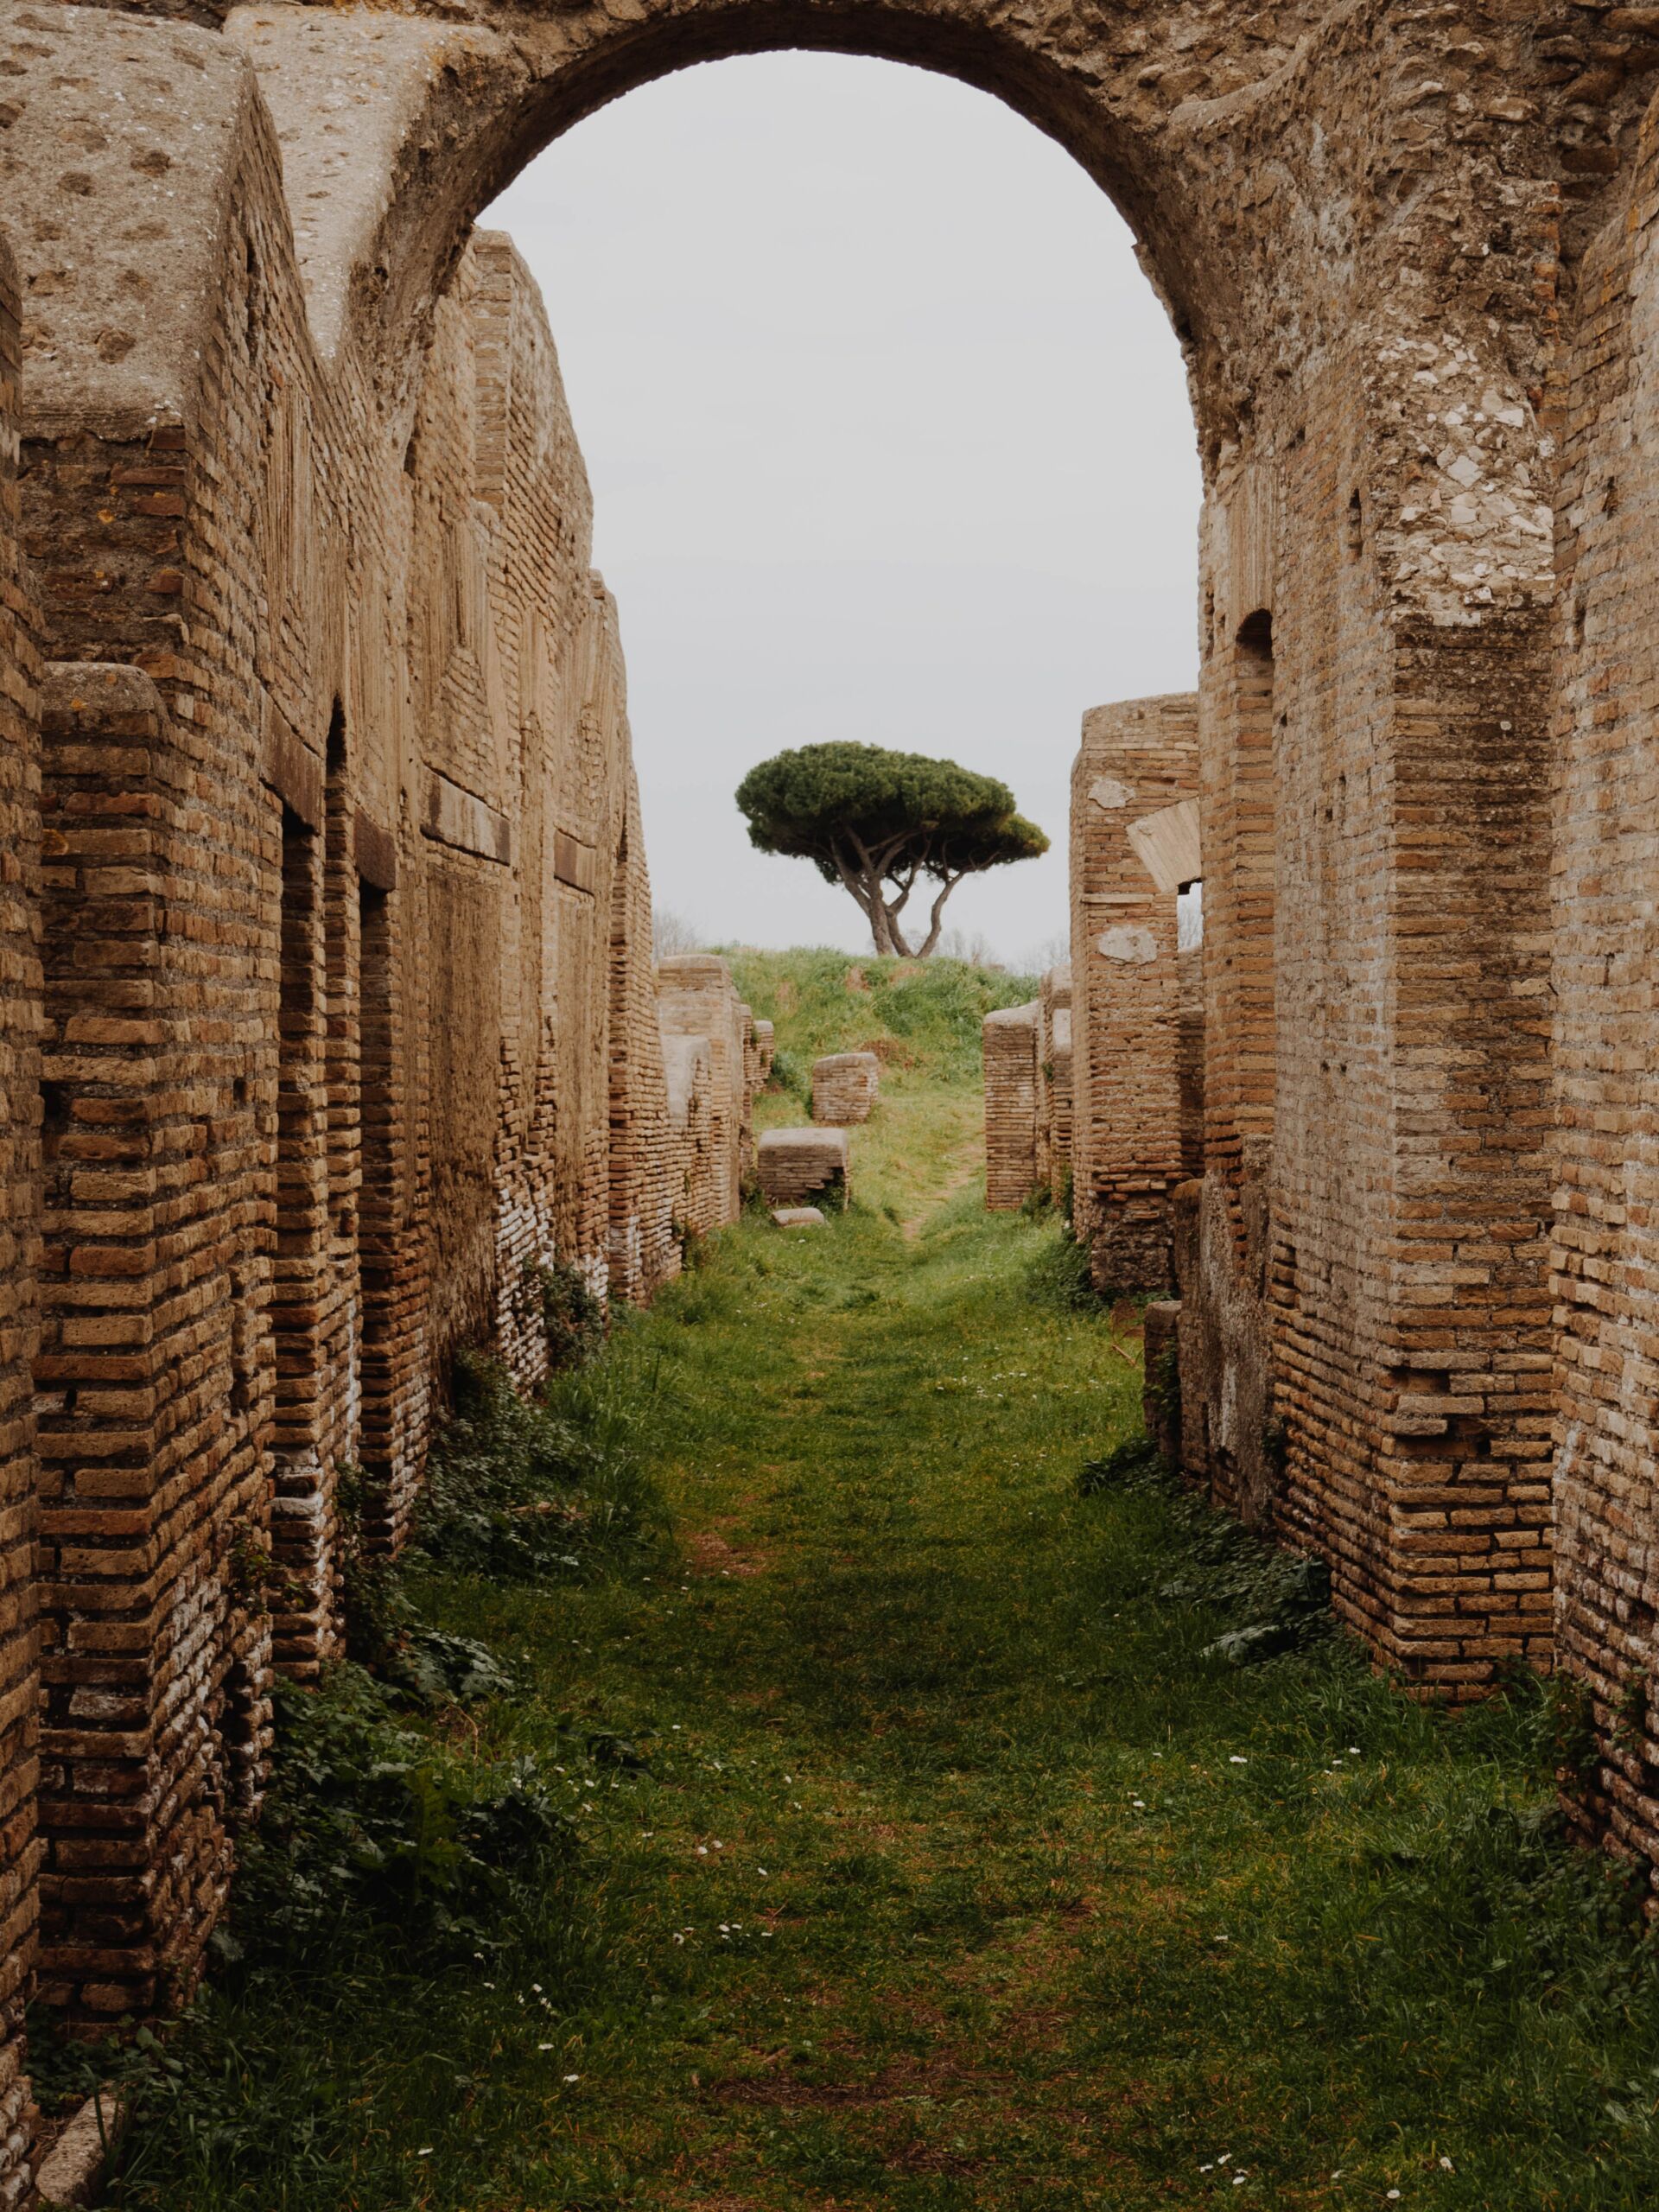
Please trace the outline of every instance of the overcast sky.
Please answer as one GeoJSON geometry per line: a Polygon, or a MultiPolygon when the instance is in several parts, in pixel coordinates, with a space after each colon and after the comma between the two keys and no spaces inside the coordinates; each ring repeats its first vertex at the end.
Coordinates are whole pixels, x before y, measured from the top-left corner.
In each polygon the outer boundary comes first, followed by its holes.
{"type": "Polygon", "coordinates": [[[885,61],[791,54],[723,60],[654,82],[589,118],[542,155],[482,219],[512,232],[542,285],[596,501],[595,559],[619,597],[654,898],[709,941],[868,946],[860,915],[806,864],[754,854],[731,794],[750,765],[784,747],[843,737],[950,756],[1004,778],[1054,842],[1051,855],[962,886],[946,913],[957,930],[1017,963],[1065,935],[1067,780],[1083,710],[1103,701],[1189,687],[1194,679],[1197,455],[1178,348],[1115,209],[1065,153],[996,100],[949,79],[885,61]]]}

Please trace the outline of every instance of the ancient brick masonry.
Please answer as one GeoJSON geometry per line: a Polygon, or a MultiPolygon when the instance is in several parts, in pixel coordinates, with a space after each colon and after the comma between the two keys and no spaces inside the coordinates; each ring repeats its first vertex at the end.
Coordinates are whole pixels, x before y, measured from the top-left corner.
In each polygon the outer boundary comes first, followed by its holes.
{"type": "Polygon", "coordinates": [[[1071,1166],[1071,1023],[1070,969],[1061,966],[1045,976],[1039,1000],[988,1015],[982,1025],[982,1052],[984,1090],[987,1206],[993,1211],[1017,1209],[1039,1189],[1060,1203],[1068,1186],[1071,1166]]]}
{"type": "Polygon", "coordinates": [[[1038,1003],[1036,1054],[1035,1135],[1037,1180],[1057,1204],[1063,1204],[1069,1190],[1072,1170],[1072,989],[1069,963],[1048,970],[1043,977],[1038,1003]]]}
{"type": "MultiPolygon", "coordinates": [[[[677,1231],[736,1204],[761,1050],[714,985],[673,975],[660,1027],[614,606],[589,571],[588,498],[540,306],[510,247],[471,224],[532,145],[634,83],[761,40],[886,52],[993,86],[1113,188],[1184,343],[1204,472],[1197,730],[1205,906],[1203,1084],[1188,1012],[1170,1052],[1183,1169],[1202,1092],[1203,1165],[1174,1198],[1185,1454],[1220,1496],[1331,1562],[1338,1607],[1422,1694],[1474,1695],[1505,1658],[1550,1656],[1549,1524],[1560,1523],[1556,1648],[1591,1687],[1606,1758],[1588,1815],[1655,1858],[1656,1641],[1651,863],[1656,842],[1654,98],[1659,47],[1644,10],[1125,3],[781,1],[763,22],[735,0],[641,0],[632,9],[254,6],[169,0],[118,12],[25,0],[4,8],[0,168],[24,354],[0,313],[5,469],[21,435],[22,564],[7,474],[0,555],[0,2190],[23,2190],[16,2011],[26,1983],[89,2026],[188,1988],[227,1884],[233,1810],[257,1793],[271,1668],[308,1676],[337,1648],[338,1468],[361,1461],[381,1542],[405,1529],[448,1355],[483,1342],[535,1380],[540,1268],[557,1259],[639,1297],[678,1265],[677,1231]],[[36,664],[47,748],[35,809],[36,664]],[[44,1935],[30,1956],[37,1847],[44,1935]]],[[[1091,1142],[1077,958],[1074,1149],[1091,1142]]]]}
{"type": "Polygon", "coordinates": [[[810,1128],[767,1130],[759,1141],[757,1170],[760,1189],[770,1207],[789,1209],[827,1195],[844,1205],[850,1188],[850,1147],[845,1129],[810,1128]]]}
{"type": "Polygon", "coordinates": [[[39,1598],[34,1557],[38,1507],[31,1364],[36,1354],[40,1223],[40,849],[39,617],[20,539],[17,472],[21,407],[17,276],[10,252],[0,243],[0,2205],[18,2203],[25,2190],[23,2121],[29,2094],[22,2072],[22,2023],[37,1912],[38,1690],[36,1626],[39,1598]]]}
{"type": "Polygon", "coordinates": [[[995,1011],[983,1018],[982,1033],[986,1176],[986,1205],[992,1211],[1019,1209],[1038,1187],[1038,1061],[1039,1002],[1033,1001],[1020,1007],[995,1011]]]}
{"type": "MultiPolygon", "coordinates": [[[[484,1344],[530,1384],[543,1363],[538,1268],[573,1262],[599,1287],[640,1298],[678,1268],[683,1174],[665,1075],[615,606],[588,567],[588,496],[539,301],[505,239],[469,241],[392,397],[329,323],[334,240],[296,261],[271,121],[239,48],[211,32],[60,10],[8,22],[7,209],[30,242],[27,372],[19,403],[14,294],[3,292],[0,555],[0,1046],[7,1212],[0,1277],[0,2148],[24,2101],[15,2028],[27,1985],[88,2026],[156,2008],[188,1989],[227,1890],[235,1817],[257,1802],[275,1668],[306,1678],[338,1649],[339,1473],[355,1460],[368,1477],[370,1540],[399,1542],[416,1493],[435,1391],[457,1345],[484,1344]],[[85,162],[59,215],[60,146],[85,162]]],[[[707,1181],[729,1218],[753,1085],[703,1103],[707,1181]]]]}
{"type": "Polygon", "coordinates": [[[664,1154],[673,1233],[682,1246],[688,1236],[701,1237],[736,1219],[742,1205],[745,1178],[753,1166],[753,1109],[754,1096],[770,1064],[770,1038],[762,1050],[750,1008],[739,999],[728,963],[717,956],[698,954],[665,959],[658,969],[657,1014],[668,1071],[669,1131],[664,1154]]]}
{"type": "Polygon", "coordinates": [[[842,1125],[860,1123],[868,1120],[880,1089],[880,1060],[874,1052],[856,1052],[823,1056],[814,1061],[811,1072],[813,1120],[817,1122],[842,1125]]]}
{"type": "MultiPolygon", "coordinates": [[[[1607,225],[1586,257],[1580,280],[1581,324],[1561,367],[1562,478],[1558,509],[1558,606],[1551,975],[1516,978],[1510,1016],[1541,1040],[1554,1014],[1556,1119],[1553,1135],[1554,1355],[1559,1402],[1554,1436],[1560,1656],[1590,1690],[1604,1759],[1584,1812],[1623,1848],[1659,1863],[1659,1196],[1653,976],[1659,921],[1652,897],[1659,826],[1659,638],[1654,612],[1659,581],[1659,330],[1654,313],[1659,262],[1659,138],[1651,111],[1632,146],[1607,225]]],[[[1544,1523],[1549,1498],[1545,1424],[1538,1421],[1534,1497],[1508,1536],[1529,1606],[1541,1607],[1545,1554],[1522,1548],[1522,1528],[1544,1523]]],[[[1526,1382],[1537,1394],[1547,1339],[1534,1332],[1526,1382]]]]}
{"type": "Polygon", "coordinates": [[[739,999],[728,963],[717,956],[693,953],[664,960],[657,969],[657,1013],[665,1046],[674,1054],[676,1130],[683,1126],[677,1160],[671,1147],[669,1172],[679,1230],[701,1236],[736,1219],[742,1204],[744,1179],[753,1165],[753,1102],[760,1081],[760,1058],[751,1009],[739,999]]]}
{"type": "MultiPolygon", "coordinates": [[[[1201,1156],[1184,1143],[1175,878],[1156,879],[1147,861],[1181,844],[1185,814],[1195,812],[1199,782],[1197,699],[1177,695],[1096,709],[1085,717],[1071,791],[1073,1217],[1078,1239],[1089,1245],[1096,1285],[1112,1293],[1163,1292],[1171,1286],[1172,1195],[1178,1184],[1201,1166],[1201,1156]]],[[[1186,867],[1197,873],[1196,847],[1186,867]]]]}

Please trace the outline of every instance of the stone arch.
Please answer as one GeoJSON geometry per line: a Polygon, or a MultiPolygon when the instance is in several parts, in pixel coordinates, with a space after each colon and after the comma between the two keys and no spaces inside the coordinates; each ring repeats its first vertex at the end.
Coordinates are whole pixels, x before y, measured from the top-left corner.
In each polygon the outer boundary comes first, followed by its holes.
{"type": "MultiPolygon", "coordinates": [[[[86,1384],[142,1385],[123,1440],[154,1573],[124,1589],[123,1648],[48,1667],[46,1711],[64,1770],[115,1771],[143,1824],[131,1871],[94,1903],[76,1868],[78,1823],[98,1817],[92,1790],[64,1789],[43,1819],[55,2000],[88,2023],[156,2001],[154,1955],[193,1973],[229,1862],[194,1746],[222,1684],[227,1754],[257,1759],[265,1633],[226,1606],[199,1635],[211,1543],[256,1523],[305,1375],[280,1375],[263,1273],[224,1294],[215,1270],[227,1250],[264,1262],[282,1108],[279,995],[286,857],[299,973],[289,1010],[319,1058],[311,916],[337,695],[353,738],[335,842],[375,897],[396,896],[381,986],[385,1141],[393,1155],[375,1219],[388,1306],[377,1465],[397,1471],[399,1513],[418,1475],[428,1375],[485,1312],[492,1272],[540,1250],[569,1210],[558,1161],[525,1142],[510,1210],[491,1180],[498,1013],[475,979],[499,968],[519,887],[551,904],[598,899],[607,824],[517,817],[503,703],[517,690],[520,762],[582,712],[587,491],[560,400],[543,393],[525,501],[558,528],[525,531],[548,603],[572,615],[543,639],[510,613],[475,672],[446,650],[464,580],[484,608],[511,470],[491,474],[499,525],[474,517],[465,365],[488,343],[528,360],[542,343],[508,248],[468,243],[473,216],[541,144],[606,102],[666,71],[767,47],[858,51],[957,75],[1005,100],[1071,153],[1124,211],[1185,347],[1207,487],[1199,706],[1207,907],[1206,988],[1214,1018],[1231,956],[1224,794],[1230,654],[1240,625],[1271,614],[1280,896],[1273,902],[1275,1107],[1270,1139],[1211,1140],[1186,1281],[1236,1502],[1330,1561],[1339,1610],[1426,1692],[1470,1694],[1515,1655],[1541,1662],[1550,1637],[1541,1457],[1552,1411],[1542,1160],[1554,501],[1580,534],[1580,620],[1566,659],[1595,655],[1621,566],[1638,593],[1652,563],[1645,466],[1627,433],[1659,412],[1653,378],[1624,401],[1606,387],[1631,359],[1652,359],[1654,134],[1580,293],[1585,315],[1571,473],[1558,491],[1544,409],[1560,367],[1564,276],[1607,209],[1656,51],[1633,42],[1573,77],[1495,8],[1464,42],[1398,0],[575,0],[469,16],[277,4],[119,11],[2,0],[10,48],[0,181],[21,267],[23,527],[49,664],[47,830],[72,855],[118,817],[127,860],[164,885],[169,918],[114,931],[98,964],[80,965],[76,925],[89,909],[60,868],[61,930],[47,930],[48,1141],[79,1098],[113,1099],[191,1165],[168,1215],[178,1255],[165,1282],[146,1249],[149,1195],[94,1178],[63,1201],[86,1280],[42,1274],[41,1454],[74,1464],[86,1384]],[[63,1348],[107,1282],[142,1282],[156,1317],[133,1372],[123,1349],[63,1348]],[[466,1183],[451,1249],[418,1229],[466,1183]],[[130,1915],[130,1957],[110,1961],[105,1907],[130,1915]]],[[[1624,1452],[1641,1465],[1609,1360],[1576,1382],[1583,1463],[1568,1468],[1576,1633],[1600,1669],[1615,1601],[1597,1578],[1597,1516],[1624,1452]]],[[[720,1218],[710,1047],[645,1029],[677,1185],[645,1225],[690,1230],[720,1218]]],[[[47,1542],[127,1544],[129,1505],[105,1491],[67,1495],[47,1542]]],[[[1574,884],[1607,868],[1594,758],[1575,769],[1574,884]]],[[[1573,977],[1579,1050],[1611,1087],[1607,986],[1573,977]]],[[[533,1138],[563,1093],[524,1058],[522,1096],[533,1138]]],[[[92,1599],[60,1573],[50,1594],[54,1650],[92,1599]]],[[[1586,715],[1581,744],[1598,747],[1604,668],[1568,669],[1586,715]]],[[[643,998],[649,919],[642,865],[628,925],[643,998]]],[[[1599,1319],[1600,1245],[1592,1226],[1579,1326],[1599,1319]]],[[[1579,1173],[1612,1177],[1587,1126],[1567,1131],[1579,1173]]],[[[1618,1816],[1659,1855],[1637,1775],[1618,1816]]],[[[1643,806],[1631,797],[1629,861],[1647,864],[1643,806]]]]}
{"type": "MultiPolygon", "coordinates": [[[[1123,212],[1186,354],[1193,392],[1212,452],[1236,429],[1236,393],[1224,365],[1274,321],[1239,286],[1238,210],[1217,226],[1206,156],[1193,157],[1195,125],[1181,127],[1136,10],[1121,6],[1104,29],[1064,9],[990,22],[972,0],[702,0],[691,8],[654,3],[628,16],[591,10],[491,16],[487,24],[296,5],[237,7],[226,29],[246,48],[276,123],[316,334],[325,353],[361,349],[389,397],[399,395],[406,367],[478,212],[556,137],[631,89],[699,62],[788,48],[855,54],[926,67],[993,94],[1065,148],[1123,212]],[[348,146],[340,116],[311,96],[319,78],[349,83],[355,70],[363,77],[366,145],[348,146]]],[[[1241,39],[1238,53],[1280,61],[1252,89],[1268,100],[1294,41],[1241,39]]],[[[1247,80],[1238,60],[1218,76],[1236,100],[1247,80]]]]}

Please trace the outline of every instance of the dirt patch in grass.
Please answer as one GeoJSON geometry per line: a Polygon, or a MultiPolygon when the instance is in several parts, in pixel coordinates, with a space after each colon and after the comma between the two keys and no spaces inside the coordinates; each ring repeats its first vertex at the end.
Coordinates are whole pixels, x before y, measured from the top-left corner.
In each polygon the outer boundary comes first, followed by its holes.
{"type": "Polygon", "coordinates": [[[690,1575],[706,1579],[721,1577],[747,1578],[766,1573],[771,1560],[761,1553],[734,1547],[724,1536],[711,1529],[688,1534],[683,1539],[686,1568],[690,1575]]]}

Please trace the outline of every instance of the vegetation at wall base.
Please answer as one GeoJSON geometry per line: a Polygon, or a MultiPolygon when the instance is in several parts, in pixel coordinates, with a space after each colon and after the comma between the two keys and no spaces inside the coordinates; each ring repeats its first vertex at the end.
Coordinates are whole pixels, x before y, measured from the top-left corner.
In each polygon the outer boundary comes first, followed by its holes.
{"type": "MultiPolygon", "coordinates": [[[[144,2113],[116,2201],[135,2212],[1089,2212],[1259,2204],[1335,2212],[1643,2212],[1659,2196],[1659,1961],[1625,1871],[1567,1840],[1554,1792],[1572,1700],[1522,1672],[1462,1718],[1419,1705],[1376,1677],[1324,1607],[1317,1574],[1248,1535],[1173,1482],[1138,1431],[1139,1373],[1109,1348],[1111,1314],[1056,1294],[1058,1223],[985,1214],[970,1171],[977,1105],[938,1030],[855,1137],[853,1205],[824,1230],[793,1239],[749,1217],[647,1316],[620,1321],[601,1361],[556,1386],[613,1389],[637,1414],[633,1449],[673,1508],[678,1548],[627,1548],[579,1575],[504,1574],[430,1554],[409,1571],[424,1622],[495,1653],[512,1683],[464,1708],[396,1699],[374,1722],[486,1775],[531,1757],[561,1819],[540,1873],[468,1908],[479,1940],[354,1913],[332,1956],[307,1942],[221,1968],[180,2031],[133,2055],[144,2113]],[[1230,1656],[1226,1639],[1278,1624],[1295,1633],[1230,1656]]],[[[831,1022],[810,971],[795,979],[816,1031],[785,1043],[806,1056],[831,1022]]]]}

